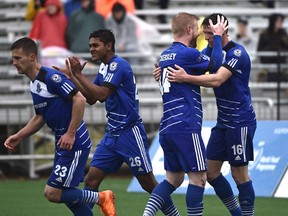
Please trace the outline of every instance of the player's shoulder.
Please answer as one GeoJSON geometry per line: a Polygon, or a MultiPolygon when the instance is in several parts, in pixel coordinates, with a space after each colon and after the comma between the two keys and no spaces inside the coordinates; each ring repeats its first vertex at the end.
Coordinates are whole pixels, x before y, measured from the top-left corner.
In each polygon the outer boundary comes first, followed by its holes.
{"type": "Polygon", "coordinates": [[[228,55],[240,58],[243,57],[247,57],[248,55],[248,54],[246,50],[243,45],[240,44],[236,42],[232,41],[230,41],[228,45],[224,49],[227,53],[228,55]]]}
{"type": "Polygon", "coordinates": [[[198,55],[202,54],[201,53],[198,49],[190,47],[189,47],[185,50],[185,54],[189,53],[189,54],[198,56],[198,55]]]}
{"type": "Polygon", "coordinates": [[[122,57],[118,55],[115,55],[109,62],[109,63],[114,62],[125,63],[129,64],[127,60],[122,57]]]}
{"type": "Polygon", "coordinates": [[[63,82],[61,81],[67,77],[59,71],[55,69],[43,66],[42,66],[39,72],[39,76],[43,81],[48,82],[52,81],[53,82],[58,83],[63,82]]]}
{"type": "Polygon", "coordinates": [[[109,61],[108,66],[108,70],[111,72],[115,71],[115,72],[119,70],[123,70],[124,68],[124,70],[128,68],[130,69],[131,67],[128,61],[125,59],[117,55],[115,56],[109,61]]]}
{"type": "MultiPolygon", "coordinates": [[[[190,62],[191,60],[192,59],[197,58],[201,53],[195,48],[183,46],[178,46],[178,48],[174,50],[175,55],[175,59],[180,59],[178,58],[185,59],[189,59],[190,62]]],[[[167,56],[170,57],[172,56],[167,56]]]]}

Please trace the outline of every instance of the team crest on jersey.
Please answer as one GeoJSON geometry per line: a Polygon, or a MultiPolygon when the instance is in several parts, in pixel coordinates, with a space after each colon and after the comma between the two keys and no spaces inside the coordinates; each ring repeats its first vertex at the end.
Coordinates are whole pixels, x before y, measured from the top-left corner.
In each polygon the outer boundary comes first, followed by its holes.
{"type": "Polygon", "coordinates": [[[39,94],[42,90],[40,83],[37,83],[36,90],[39,94]]]}
{"type": "Polygon", "coordinates": [[[61,82],[62,79],[61,78],[58,74],[54,74],[51,78],[53,81],[57,83],[61,82]]]}
{"type": "Polygon", "coordinates": [[[116,62],[112,62],[109,67],[109,70],[112,71],[116,70],[118,63],[116,62]]]}
{"type": "Polygon", "coordinates": [[[234,55],[238,57],[240,57],[242,52],[240,49],[235,49],[234,51],[234,55]]]}

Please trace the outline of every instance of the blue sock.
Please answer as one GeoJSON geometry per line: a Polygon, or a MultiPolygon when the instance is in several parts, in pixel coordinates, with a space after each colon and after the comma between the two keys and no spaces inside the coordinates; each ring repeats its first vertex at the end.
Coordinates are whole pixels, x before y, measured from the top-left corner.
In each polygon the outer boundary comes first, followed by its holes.
{"type": "Polygon", "coordinates": [[[231,214],[233,216],[242,216],[241,209],[238,201],[233,193],[232,189],[229,183],[225,177],[221,174],[220,175],[220,176],[213,180],[208,183],[214,188],[215,192],[224,204],[231,214]]]}
{"type": "Polygon", "coordinates": [[[96,202],[98,199],[98,193],[87,190],[81,190],[77,188],[66,188],[68,189],[63,189],[62,194],[60,201],[60,203],[75,203],[73,204],[80,203],[86,203],[84,204],[92,203],[96,203],[96,202]]]}
{"type": "Polygon", "coordinates": [[[188,216],[199,216],[203,214],[203,199],[204,189],[205,188],[190,184],[189,184],[187,189],[186,196],[186,200],[187,212],[188,216]]]}
{"type": "Polygon", "coordinates": [[[254,208],[255,194],[254,190],[251,179],[250,181],[247,182],[239,185],[237,187],[239,191],[239,200],[242,211],[242,215],[245,216],[253,216],[254,214],[254,208]]]}
{"type": "Polygon", "coordinates": [[[88,205],[88,204],[77,203],[75,204],[69,203],[71,204],[66,203],[66,206],[71,210],[69,211],[73,212],[73,215],[76,216],[84,216],[82,215],[89,216],[93,216],[93,213],[91,209],[88,205]]]}
{"type": "Polygon", "coordinates": [[[172,199],[170,195],[168,198],[169,199],[166,199],[162,207],[160,208],[162,212],[165,216],[172,216],[170,215],[176,216],[180,216],[179,212],[175,205],[174,204],[172,199]]]}
{"type": "MultiPolygon", "coordinates": [[[[87,186],[84,186],[84,190],[90,190],[88,191],[98,192],[98,190],[94,190],[87,186]]],[[[90,203],[88,204],[91,209],[93,209],[93,208],[96,202],[97,204],[99,197],[98,195],[98,198],[95,203],[90,203]]]]}
{"type": "Polygon", "coordinates": [[[171,193],[172,194],[175,190],[176,188],[166,180],[163,181],[155,187],[151,194],[147,204],[144,211],[143,215],[148,216],[155,216],[158,210],[164,206],[165,201],[169,199],[171,193]]]}

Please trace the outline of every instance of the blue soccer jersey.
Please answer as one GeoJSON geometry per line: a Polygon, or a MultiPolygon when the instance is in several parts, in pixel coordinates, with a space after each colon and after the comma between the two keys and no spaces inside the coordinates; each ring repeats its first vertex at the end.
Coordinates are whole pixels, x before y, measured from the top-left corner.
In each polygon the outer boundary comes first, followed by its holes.
{"type": "Polygon", "coordinates": [[[152,171],[152,167],[148,150],[148,140],[142,120],[138,113],[139,102],[134,75],[130,65],[126,60],[116,55],[108,61],[107,64],[102,63],[99,68],[99,72],[94,81],[95,84],[99,86],[105,86],[115,91],[105,100],[105,106],[107,114],[108,123],[106,128],[106,132],[97,147],[91,162],[90,166],[96,167],[106,173],[117,172],[123,163],[124,161],[128,165],[135,176],[146,174],[152,171]]]}
{"type": "Polygon", "coordinates": [[[223,49],[224,58],[222,66],[226,68],[232,72],[232,76],[218,88],[214,88],[214,93],[215,93],[218,111],[217,124],[218,127],[232,128],[232,129],[238,126],[243,126],[252,125],[256,124],[256,116],[252,105],[249,85],[249,81],[251,66],[250,58],[243,46],[237,43],[230,41],[223,49]]]}
{"type": "MultiPolygon", "coordinates": [[[[178,42],[175,42],[159,56],[159,65],[162,70],[161,76],[159,81],[163,102],[163,116],[161,120],[159,132],[165,134],[178,133],[190,133],[193,131],[200,131],[202,124],[202,106],[200,90],[200,86],[184,83],[170,83],[166,77],[167,67],[174,67],[174,64],[179,65],[185,69],[188,74],[193,75],[200,75],[207,71],[216,70],[220,67],[221,63],[221,47],[220,45],[214,53],[218,52],[218,58],[216,54],[215,61],[210,61],[209,57],[203,54],[196,49],[188,47],[183,44],[178,42]]],[[[218,41],[221,46],[221,37],[215,37],[218,41]]]]}
{"type": "MultiPolygon", "coordinates": [[[[71,118],[72,108],[72,98],[78,91],[75,87],[73,83],[65,76],[61,73],[56,70],[49,68],[45,67],[41,67],[39,73],[35,79],[30,82],[30,86],[35,112],[38,115],[42,115],[48,127],[51,128],[55,136],[55,143],[57,143],[60,137],[65,134],[69,126],[71,118]]],[[[85,123],[84,124],[83,120],[76,133],[76,139],[72,149],[77,149],[88,148],[91,146],[91,142],[89,136],[85,123]]],[[[58,148],[60,148],[56,144],[56,152],[58,148]]]]}
{"type": "Polygon", "coordinates": [[[99,68],[99,72],[94,81],[95,84],[99,86],[105,86],[110,88],[115,91],[106,99],[105,103],[105,107],[107,112],[107,116],[108,122],[106,130],[111,134],[115,135],[119,135],[123,131],[130,128],[137,123],[143,121],[139,115],[139,105],[138,94],[136,86],[135,78],[131,67],[127,61],[116,55],[112,58],[111,58],[107,64],[102,63],[99,68]]]}

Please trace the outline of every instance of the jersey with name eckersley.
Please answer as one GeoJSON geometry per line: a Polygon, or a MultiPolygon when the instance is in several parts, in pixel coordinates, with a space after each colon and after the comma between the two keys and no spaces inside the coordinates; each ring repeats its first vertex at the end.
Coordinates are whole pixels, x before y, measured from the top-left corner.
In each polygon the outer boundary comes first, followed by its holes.
{"type": "Polygon", "coordinates": [[[184,68],[187,73],[191,75],[200,75],[208,71],[216,71],[221,65],[222,58],[221,54],[222,50],[221,43],[221,36],[215,36],[215,48],[213,50],[213,54],[211,58],[203,54],[196,49],[188,47],[180,42],[174,42],[169,48],[162,52],[159,58],[159,65],[162,71],[159,82],[163,103],[163,116],[161,120],[159,132],[164,134],[173,134],[197,132],[201,131],[202,121],[202,104],[200,92],[200,86],[186,83],[170,83],[167,78],[167,67],[172,67],[176,64],[184,68]]]}

